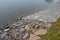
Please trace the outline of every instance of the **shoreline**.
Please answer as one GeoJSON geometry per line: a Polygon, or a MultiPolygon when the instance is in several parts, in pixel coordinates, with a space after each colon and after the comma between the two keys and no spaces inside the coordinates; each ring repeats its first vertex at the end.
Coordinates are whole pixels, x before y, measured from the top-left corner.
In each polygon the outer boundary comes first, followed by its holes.
{"type": "MultiPolygon", "coordinates": [[[[31,37],[30,36],[33,35],[34,36],[34,35],[41,40],[41,38],[36,35],[45,35],[47,32],[48,29],[51,27],[52,24],[51,22],[48,22],[46,20],[40,20],[39,22],[38,20],[24,19],[24,17],[19,17],[18,19],[17,18],[16,21],[6,25],[2,31],[0,30],[2,34],[0,35],[0,37],[2,37],[3,40],[5,37],[9,37],[10,36],[10,37],[12,37],[12,35],[16,38],[13,38],[13,40],[15,40],[15,39],[17,40],[20,39],[20,40],[24,40],[24,39],[27,40],[27,39],[30,39],[31,40],[31,37]],[[17,35],[20,35],[20,36],[18,36],[18,38],[16,37],[17,35]],[[37,32],[40,32],[39,34],[37,34],[37,32]],[[22,35],[25,35],[22,37],[22,35]],[[19,38],[21,36],[22,38],[19,38]],[[45,32],[44,30],[46,30],[45,32]],[[42,32],[40,32],[41,30],[42,32]],[[7,32],[7,34],[5,34],[7,32]],[[7,34],[9,34],[9,36],[7,34]],[[41,33],[44,32],[44,33],[41,33]],[[18,33],[18,34],[15,34],[18,33]],[[12,32],[12,34],[11,33],[12,32]],[[25,34],[25,33],[27,33],[25,34]],[[21,33],[22,33],[22,34],[21,33]],[[20,35],[21,34],[21,35],[20,35]],[[15,35],[15,36],[14,35],[15,35]]],[[[7,38],[9,40],[10,38],[9,39],[7,38]]]]}

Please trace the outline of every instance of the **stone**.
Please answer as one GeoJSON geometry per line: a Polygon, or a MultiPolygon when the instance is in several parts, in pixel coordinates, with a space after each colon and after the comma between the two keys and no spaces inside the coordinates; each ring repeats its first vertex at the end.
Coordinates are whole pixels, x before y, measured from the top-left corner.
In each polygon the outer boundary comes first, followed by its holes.
{"type": "Polygon", "coordinates": [[[30,36],[29,40],[41,40],[41,38],[40,37],[33,34],[30,34],[30,36]]]}
{"type": "Polygon", "coordinates": [[[1,40],[2,40],[1,36],[0,39],[1,40]]]}
{"type": "Polygon", "coordinates": [[[45,35],[47,33],[47,29],[41,29],[37,31],[33,34],[38,35],[45,35]]]}
{"type": "Polygon", "coordinates": [[[0,31],[0,35],[2,32],[3,31],[0,31]]]}
{"type": "Polygon", "coordinates": [[[52,24],[51,23],[47,23],[45,26],[45,27],[50,28],[52,24]]]}
{"type": "Polygon", "coordinates": [[[4,32],[9,31],[9,29],[5,29],[4,32]]]}
{"type": "Polygon", "coordinates": [[[2,34],[4,35],[1,36],[2,39],[7,33],[6,32],[2,34]]]}
{"type": "Polygon", "coordinates": [[[28,30],[30,29],[28,24],[27,26],[26,24],[25,29],[28,30]]]}
{"type": "Polygon", "coordinates": [[[16,23],[15,23],[11,25],[16,25],[16,23]]]}
{"type": "Polygon", "coordinates": [[[25,39],[29,38],[29,33],[24,33],[26,34],[22,37],[25,39]]]}

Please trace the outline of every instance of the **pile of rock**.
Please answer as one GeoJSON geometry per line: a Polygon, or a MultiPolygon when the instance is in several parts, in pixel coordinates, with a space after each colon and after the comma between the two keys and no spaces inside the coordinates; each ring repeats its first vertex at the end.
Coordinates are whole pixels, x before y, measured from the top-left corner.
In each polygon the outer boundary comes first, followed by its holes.
{"type": "Polygon", "coordinates": [[[8,25],[4,26],[6,27],[3,31],[2,33],[0,30],[0,37],[5,40],[41,40],[40,35],[45,35],[46,34],[48,29],[51,25],[51,23],[50,22],[39,20],[41,21],[36,20],[24,19],[21,18],[23,17],[19,18],[18,18],[15,23],[13,23],[12,25],[8,25]]]}

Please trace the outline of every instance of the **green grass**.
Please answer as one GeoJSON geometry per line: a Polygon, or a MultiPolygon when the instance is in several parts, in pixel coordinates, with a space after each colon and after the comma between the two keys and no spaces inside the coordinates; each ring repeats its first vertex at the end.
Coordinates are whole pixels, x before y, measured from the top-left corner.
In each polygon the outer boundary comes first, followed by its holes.
{"type": "Polygon", "coordinates": [[[41,36],[42,40],[60,40],[60,17],[56,22],[55,21],[50,29],[49,29],[47,34],[43,36],[41,36]]]}

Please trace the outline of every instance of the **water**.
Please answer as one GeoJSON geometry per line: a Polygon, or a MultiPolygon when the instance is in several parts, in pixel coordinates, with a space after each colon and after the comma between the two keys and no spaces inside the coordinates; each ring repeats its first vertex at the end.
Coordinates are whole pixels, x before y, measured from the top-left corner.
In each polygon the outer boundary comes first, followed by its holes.
{"type": "Polygon", "coordinates": [[[34,14],[26,16],[25,19],[29,19],[40,20],[42,19],[49,22],[55,22],[60,16],[60,0],[53,0],[53,1],[49,8],[46,9],[38,12],[34,14]]]}
{"type": "Polygon", "coordinates": [[[0,22],[1,24],[5,24],[10,20],[12,20],[16,18],[16,17],[29,15],[30,14],[35,13],[42,10],[46,8],[51,4],[49,3],[44,0],[0,0],[0,22]]]}

